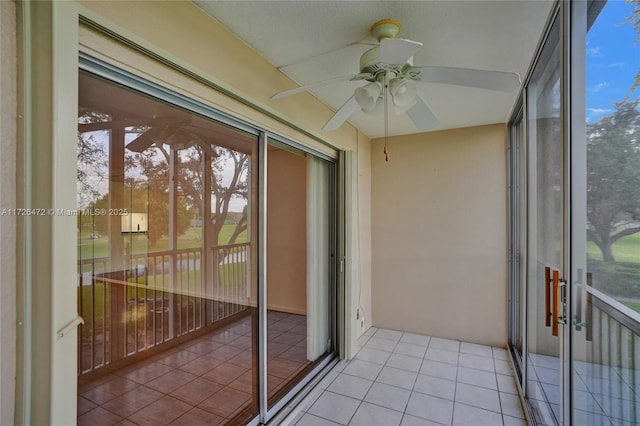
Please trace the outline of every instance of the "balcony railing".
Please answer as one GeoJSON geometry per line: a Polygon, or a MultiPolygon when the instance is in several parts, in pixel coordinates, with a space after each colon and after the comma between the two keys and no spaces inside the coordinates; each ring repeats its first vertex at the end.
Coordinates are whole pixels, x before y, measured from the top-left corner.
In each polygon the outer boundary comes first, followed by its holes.
{"type": "Polygon", "coordinates": [[[251,291],[249,267],[250,247],[249,243],[211,247],[208,256],[203,256],[202,248],[173,250],[131,255],[125,268],[116,268],[107,257],[84,259],[79,261],[78,310],[85,322],[79,329],[79,374],[86,374],[128,357],[204,328],[247,309],[250,304],[251,291]]]}
{"type": "Polygon", "coordinates": [[[586,303],[584,311],[584,322],[578,317],[576,323],[577,330],[584,330],[584,341],[582,345],[586,350],[577,360],[575,368],[585,388],[595,399],[605,415],[615,422],[623,422],[620,424],[637,424],[640,420],[640,370],[640,314],[589,285],[581,288],[586,292],[586,303]]]}

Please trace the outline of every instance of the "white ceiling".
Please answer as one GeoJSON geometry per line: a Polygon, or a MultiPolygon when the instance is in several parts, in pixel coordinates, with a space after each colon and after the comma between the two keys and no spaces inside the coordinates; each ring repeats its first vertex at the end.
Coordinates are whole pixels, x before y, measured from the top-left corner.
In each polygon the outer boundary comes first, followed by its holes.
{"type": "MultiPolygon", "coordinates": [[[[418,41],[424,44],[413,60],[414,65],[444,66],[515,72],[525,76],[553,2],[549,0],[449,1],[219,1],[195,0],[196,4],[300,85],[359,72],[359,57],[377,41],[369,33],[370,26],[380,19],[391,18],[402,22],[402,29],[398,37],[418,41]]],[[[422,83],[419,90],[441,123],[436,130],[506,122],[519,92],[506,93],[441,84],[422,83]]],[[[316,89],[311,92],[330,108],[337,110],[363,82],[342,82],[316,89]]],[[[372,115],[358,111],[348,120],[370,137],[384,136],[384,120],[380,113],[372,115]]],[[[389,135],[416,133],[416,127],[405,114],[389,118],[389,135]]]]}

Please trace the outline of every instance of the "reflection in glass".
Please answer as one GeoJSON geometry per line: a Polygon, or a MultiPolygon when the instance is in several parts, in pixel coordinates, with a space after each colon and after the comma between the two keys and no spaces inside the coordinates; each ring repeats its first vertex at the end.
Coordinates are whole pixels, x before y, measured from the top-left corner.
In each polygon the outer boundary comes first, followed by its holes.
{"type": "Polygon", "coordinates": [[[545,268],[563,271],[563,153],[560,114],[560,39],[559,24],[556,18],[532,76],[528,91],[527,114],[530,146],[529,155],[531,175],[529,182],[529,224],[528,277],[527,312],[528,318],[527,395],[537,421],[542,424],[551,425],[561,423],[560,352],[560,341],[548,319],[546,296],[545,268]]]}
{"type": "Polygon", "coordinates": [[[330,217],[330,164],[325,161],[280,145],[269,145],[267,159],[268,163],[267,238],[267,375],[268,401],[270,407],[332,350],[330,339],[330,217]]]}
{"type": "Polygon", "coordinates": [[[255,219],[255,164],[256,138],[81,72],[80,76],[78,132],[78,309],[86,323],[79,328],[78,398],[79,422],[112,424],[124,420],[136,423],[165,424],[178,419],[184,424],[246,422],[257,414],[256,326],[255,219]]]}

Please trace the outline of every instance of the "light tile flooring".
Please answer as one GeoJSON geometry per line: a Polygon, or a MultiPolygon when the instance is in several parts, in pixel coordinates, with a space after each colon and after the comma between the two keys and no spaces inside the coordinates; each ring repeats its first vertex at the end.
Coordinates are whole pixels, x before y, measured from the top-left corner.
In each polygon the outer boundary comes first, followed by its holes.
{"type": "Polygon", "coordinates": [[[328,425],[366,425],[371,426],[418,425],[495,426],[526,425],[513,374],[504,349],[390,330],[371,328],[358,341],[360,348],[353,360],[340,362],[311,392],[282,424],[299,426],[328,425]]]}
{"type": "MultiPolygon", "coordinates": [[[[574,406],[574,422],[578,425],[620,426],[640,425],[640,392],[636,391],[640,378],[640,371],[591,363],[576,361],[574,365],[573,385],[575,389],[573,402],[574,406]]],[[[529,354],[529,375],[528,390],[533,411],[538,423],[547,426],[557,425],[560,417],[560,358],[539,354],[529,354]]]]}
{"type": "MultiPolygon", "coordinates": [[[[251,317],[247,316],[205,335],[108,375],[79,386],[78,405],[78,425],[104,426],[109,425],[210,425],[237,423],[237,415],[251,409],[257,387],[255,373],[255,338],[251,324],[251,317]]],[[[306,358],[306,316],[268,311],[267,375],[269,395],[273,396],[309,364],[306,358]]]]}

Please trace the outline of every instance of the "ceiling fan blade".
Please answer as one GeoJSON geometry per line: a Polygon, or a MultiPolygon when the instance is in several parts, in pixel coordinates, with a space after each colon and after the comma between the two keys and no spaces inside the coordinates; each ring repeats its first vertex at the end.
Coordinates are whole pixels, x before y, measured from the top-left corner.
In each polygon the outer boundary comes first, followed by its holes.
{"type": "Polygon", "coordinates": [[[416,96],[416,103],[407,112],[407,114],[413,122],[419,131],[426,131],[431,130],[438,126],[439,122],[438,120],[421,95],[418,93],[416,96]]]}
{"type": "Polygon", "coordinates": [[[338,109],[332,118],[324,125],[322,129],[326,131],[330,131],[335,130],[341,126],[353,113],[359,109],[359,105],[356,100],[354,94],[338,109]]]}
{"type": "Polygon", "coordinates": [[[382,63],[394,65],[403,65],[422,47],[422,43],[405,39],[385,38],[380,41],[379,59],[382,63]]]}
{"type": "Polygon", "coordinates": [[[520,77],[517,73],[463,68],[424,66],[426,67],[412,67],[407,71],[407,75],[411,78],[419,81],[448,84],[508,92],[516,89],[521,85],[520,77]]]}
{"type": "Polygon", "coordinates": [[[126,148],[134,152],[142,152],[148,148],[155,143],[155,139],[159,137],[162,130],[158,128],[151,128],[126,145],[126,148]]]}
{"type": "Polygon", "coordinates": [[[360,73],[358,74],[343,76],[317,82],[281,92],[274,94],[270,99],[278,99],[313,89],[319,87],[330,84],[338,82],[347,81],[354,81],[367,79],[373,77],[373,75],[369,73],[360,73]]]}

